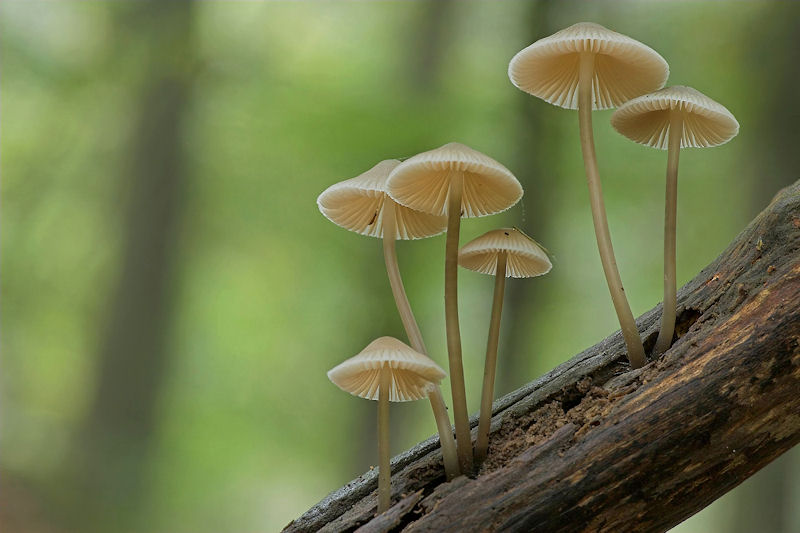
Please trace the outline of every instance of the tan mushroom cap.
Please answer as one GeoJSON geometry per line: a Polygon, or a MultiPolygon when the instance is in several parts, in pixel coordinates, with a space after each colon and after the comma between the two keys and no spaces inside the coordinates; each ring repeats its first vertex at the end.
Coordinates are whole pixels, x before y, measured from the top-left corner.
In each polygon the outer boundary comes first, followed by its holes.
{"type": "Polygon", "coordinates": [[[671,86],[629,101],[614,112],[611,118],[611,123],[618,132],[638,143],[664,150],[668,148],[670,119],[671,112],[678,112],[682,114],[683,124],[681,147],[709,147],[724,144],[738,134],[739,123],[728,109],[702,93],[693,88],[684,86],[671,86]]]}
{"type": "Polygon", "coordinates": [[[357,355],[336,366],[327,373],[329,379],[344,391],[365,399],[378,400],[381,368],[388,367],[391,372],[391,388],[388,400],[395,402],[411,401],[427,397],[430,387],[439,383],[446,375],[445,371],[427,356],[420,353],[393,337],[384,336],[373,341],[357,355]]]}
{"type": "Polygon", "coordinates": [[[415,155],[397,166],[390,174],[387,185],[387,192],[395,201],[412,209],[436,215],[446,215],[451,175],[455,172],[463,172],[462,217],[476,217],[494,214],[512,207],[522,197],[523,189],[515,176],[503,165],[486,155],[462,144],[453,142],[438,148],[415,155]]]}
{"type": "MultiPolygon", "coordinates": [[[[369,170],[358,176],[332,185],[318,197],[317,203],[322,214],[337,225],[360,234],[379,238],[383,238],[383,207],[386,202],[394,202],[386,193],[386,181],[391,171],[402,162],[395,159],[382,161],[369,170]]],[[[396,210],[397,239],[417,239],[437,235],[444,232],[447,224],[446,217],[431,215],[399,205],[396,210]]]]}
{"type": "Polygon", "coordinates": [[[539,276],[551,271],[552,265],[545,251],[532,239],[516,228],[502,228],[488,232],[464,245],[459,252],[459,264],[463,267],[478,272],[495,276],[497,269],[498,256],[500,252],[507,252],[506,277],[522,278],[539,276]]]}
{"type": "Polygon", "coordinates": [[[619,105],[630,99],[663,87],[669,74],[669,68],[665,59],[651,48],[638,41],[594,23],[580,22],[539,40],[516,54],[509,64],[508,75],[515,86],[554,105],[570,109],[578,109],[579,58],[581,52],[592,52],[596,54],[594,62],[595,72],[592,83],[593,109],[608,109],[619,105]]]}

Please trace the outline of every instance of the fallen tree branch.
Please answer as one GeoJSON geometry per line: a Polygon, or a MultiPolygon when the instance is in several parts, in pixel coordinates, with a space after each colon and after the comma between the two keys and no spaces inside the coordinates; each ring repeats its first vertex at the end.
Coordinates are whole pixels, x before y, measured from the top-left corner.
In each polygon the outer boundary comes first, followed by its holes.
{"type": "MultiPolygon", "coordinates": [[[[445,482],[437,438],[432,438],[395,458],[392,465],[393,509],[374,521],[377,477],[372,470],[334,492],[286,527],[285,531],[376,531],[663,531],[691,516],[800,441],[800,181],[779,193],[772,202],[717,259],[679,291],[677,341],[663,356],[634,371],[626,363],[623,339],[618,332],[531,383],[495,402],[489,456],[478,476],[445,482]]],[[[660,305],[636,321],[649,350],[658,332],[660,305]]]]}

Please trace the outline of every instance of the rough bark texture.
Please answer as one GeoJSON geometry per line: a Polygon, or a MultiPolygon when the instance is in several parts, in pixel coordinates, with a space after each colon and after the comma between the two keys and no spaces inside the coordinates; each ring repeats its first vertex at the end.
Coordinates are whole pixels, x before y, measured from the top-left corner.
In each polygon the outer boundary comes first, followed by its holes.
{"type": "MultiPolygon", "coordinates": [[[[287,527],[285,531],[378,531],[663,531],[697,512],[800,441],[800,182],[785,188],[715,261],[679,291],[676,342],[663,356],[634,372],[627,366],[622,338],[618,332],[535,381],[495,402],[489,455],[478,476],[445,482],[437,438],[432,438],[393,459],[393,501],[398,503],[385,516],[376,518],[376,472],[367,473],[334,492],[287,527]]],[[[648,350],[655,341],[661,310],[660,305],[637,320],[648,350]]]]}

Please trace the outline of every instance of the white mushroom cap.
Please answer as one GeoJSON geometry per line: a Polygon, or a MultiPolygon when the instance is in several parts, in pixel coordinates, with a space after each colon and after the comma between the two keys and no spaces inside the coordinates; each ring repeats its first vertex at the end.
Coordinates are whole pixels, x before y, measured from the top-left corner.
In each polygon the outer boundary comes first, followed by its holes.
{"type": "Polygon", "coordinates": [[[428,396],[429,388],[439,383],[446,375],[445,371],[427,356],[420,353],[393,337],[384,336],[373,341],[357,355],[336,366],[327,373],[329,379],[344,391],[365,399],[379,400],[380,368],[389,368],[391,372],[391,388],[388,400],[395,402],[418,400],[428,396]]]}
{"type": "Polygon", "coordinates": [[[618,132],[638,143],[664,150],[668,148],[670,119],[670,113],[677,112],[682,114],[683,130],[681,140],[681,147],[709,147],[724,144],[738,134],[739,123],[728,109],[697,90],[687,86],[671,86],[629,101],[614,112],[611,118],[611,123],[618,132]]]}
{"type": "Polygon", "coordinates": [[[500,163],[486,155],[462,144],[453,142],[432,150],[415,155],[397,166],[390,174],[387,185],[387,192],[397,202],[410,208],[436,215],[446,215],[451,175],[455,172],[463,172],[462,217],[476,217],[494,214],[505,210],[516,204],[523,194],[522,186],[511,172],[500,163]]]}
{"type": "MultiPolygon", "coordinates": [[[[401,161],[394,159],[382,161],[359,176],[334,184],[323,192],[316,201],[322,214],[337,225],[360,234],[379,238],[383,238],[383,207],[388,202],[395,203],[386,193],[386,182],[390,173],[401,161]]],[[[417,239],[437,235],[444,232],[447,224],[446,217],[432,215],[411,209],[396,204],[395,211],[397,228],[396,233],[398,239],[417,239]]]]}
{"type": "Polygon", "coordinates": [[[591,52],[595,54],[594,64],[595,72],[592,83],[593,109],[608,109],[619,105],[632,98],[662,88],[670,71],[666,60],[651,48],[631,38],[594,23],[580,22],[539,40],[516,54],[509,64],[508,75],[515,86],[554,105],[570,109],[578,109],[579,56],[581,52],[591,52]]]}
{"type": "Polygon", "coordinates": [[[552,265],[546,253],[534,240],[515,228],[503,228],[490,231],[464,245],[459,252],[459,264],[464,268],[490,275],[496,275],[499,252],[507,252],[506,276],[515,278],[534,277],[548,273],[551,269],[552,265]]]}

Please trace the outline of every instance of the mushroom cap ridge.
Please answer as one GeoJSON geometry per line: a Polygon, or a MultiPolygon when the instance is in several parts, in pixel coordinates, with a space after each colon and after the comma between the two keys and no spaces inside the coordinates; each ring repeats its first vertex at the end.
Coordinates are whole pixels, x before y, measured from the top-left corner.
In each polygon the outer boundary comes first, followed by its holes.
{"type": "Polygon", "coordinates": [[[459,263],[462,267],[489,275],[495,275],[497,270],[497,260],[500,252],[505,251],[507,255],[506,276],[515,278],[534,277],[548,273],[551,269],[552,265],[546,253],[540,245],[522,232],[514,228],[502,228],[487,232],[464,245],[459,252],[459,263]]]}
{"type": "Polygon", "coordinates": [[[694,88],[683,86],[672,86],[638,97],[624,104],[612,114],[611,124],[621,134],[638,143],[664,150],[668,149],[670,117],[671,112],[677,111],[683,114],[683,130],[681,140],[681,148],[692,147],[709,147],[724,144],[736,136],[739,130],[739,124],[731,112],[725,107],[694,88]]]}
{"type": "Polygon", "coordinates": [[[384,336],[373,341],[358,354],[346,360],[329,371],[327,375],[330,380],[344,391],[359,397],[372,400],[379,400],[380,368],[389,367],[391,374],[391,388],[388,400],[395,402],[418,400],[428,396],[429,388],[439,383],[446,375],[445,371],[430,358],[414,350],[402,342],[392,337],[384,336]]]}
{"type": "Polygon", "coordinates": [[[581,52],[595,52],[595,73],[592,81],[593,109],[606,109],[616,107],[630,99],[663,87],[669,75],[669,66],[662,56],[643,43],[594,23],[580,22],[537,41],[517,53],[509,63],[508,76],[515,86],[554,105],[570,109],[577,109],[578,103],[579,59],[581,52]]]}
{"type": "MultiPolygon", "coordinates": [[[[363,235],[379,238],[383,238],[383,208],[386,202],[394,202],[386,193],[386,182],[390,173],[401,161],[394,159],[382,161],[367,171],[356,177],[334,184],[321,193],[317,199],[318,207],[324,216],[339,226],[363,235]]],[[[406,240],[424,238],[440,234],[445,231],[447,222],[445,217],[432,215],[398,205],[396,209],[396,238],[406,240]]]]}
{"type": "Polygon", "coordinates": [[[450,177],[453,172],[463,172],[462,217],[479,217],[501,212],[513,206],[522,197],[523,189],[516,177],[503,165],[486,155],[460,143],[452,142],[438,148],[415,155],[394,168],[388,179],[387,192],[395,201],[412,209],[443,216],[447,214],[447,203],[450,187],[450,177]]]}

